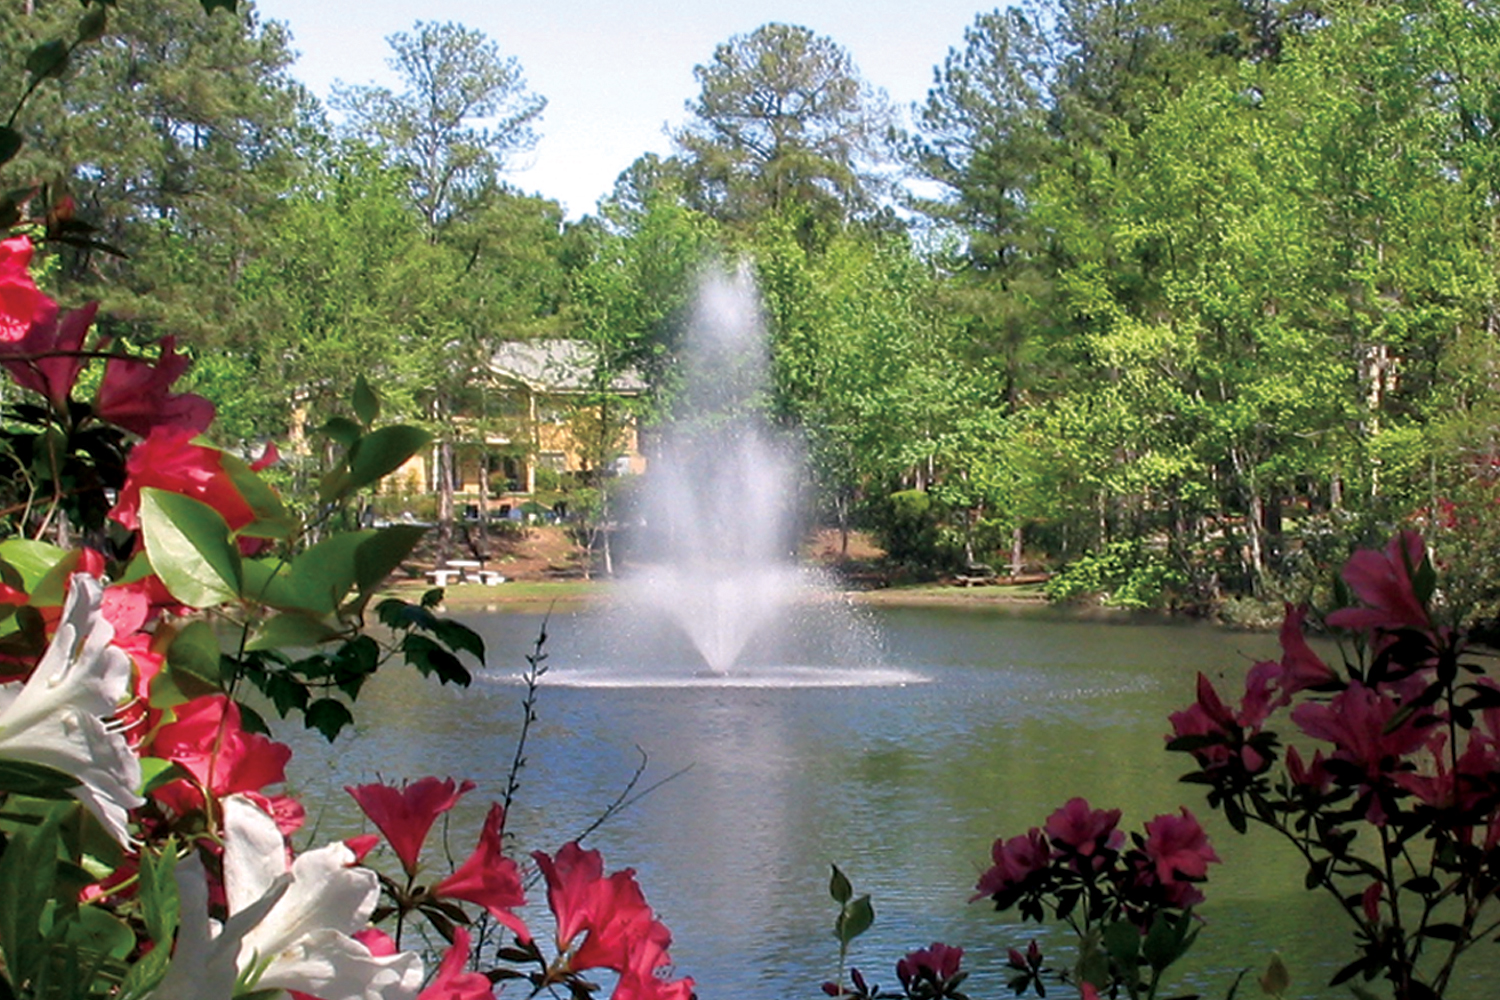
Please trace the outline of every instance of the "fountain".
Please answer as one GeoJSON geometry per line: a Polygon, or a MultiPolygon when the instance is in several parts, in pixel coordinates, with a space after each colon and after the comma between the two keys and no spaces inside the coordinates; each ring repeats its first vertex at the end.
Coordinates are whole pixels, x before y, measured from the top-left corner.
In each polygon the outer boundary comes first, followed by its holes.
{"type": "Polygon", "coordinates": [[[768,343],[752,278],[744,268],[734,275],[715,273],[705,277],[683,340],[683,389],[646,478],[640,516],[644,524],[620,603],[607,617],[610,668],[569,677],[574,682],[734,685],[816,685],[905,683],[922,678],[907,671],[882,669],[876,630],[809,570],[796,564],[798,448],[772,432],[762,412],[768,384],[768,343]]]}

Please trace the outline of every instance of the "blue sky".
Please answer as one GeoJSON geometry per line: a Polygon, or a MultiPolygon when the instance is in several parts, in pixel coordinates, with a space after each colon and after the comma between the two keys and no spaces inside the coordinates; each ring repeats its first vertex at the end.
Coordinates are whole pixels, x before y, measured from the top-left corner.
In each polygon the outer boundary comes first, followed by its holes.
{"type": "Polygon", "coordinates": [[[561,200],[573,218],[592,211],[596,200],[609,191],[617,175],[643,152],[670,150],[664,129],[684,121],[683,104],[697,93],[691,69],[709,60],[716,45],[771,21],[803,25],[848,49],[867,82],[886,91],[894,104],[903,108],[924,97],[937,66],[981,10],[993,9],[975,0],[827,0],[797,3],[751,0],[723,3],[658,0],[557,0],[522,4],[491,0],[358,0],[255,0],[263,17],[288,23],[300,56],[293,73],[325,101],[333,81],[391,83],[385,37],[420,20],[459,22],[490,35],[504,53],[519,59],[531,89],[549,99],[539,145],[507,179],[522,189],[561,200]]]}

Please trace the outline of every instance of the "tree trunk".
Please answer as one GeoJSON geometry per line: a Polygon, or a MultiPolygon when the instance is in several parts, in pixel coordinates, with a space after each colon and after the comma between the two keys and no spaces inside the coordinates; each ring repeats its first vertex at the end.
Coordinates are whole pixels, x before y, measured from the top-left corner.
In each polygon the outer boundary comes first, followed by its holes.
{"type": "Polygon", "coordinates": [[[450,440],[442,438],[437,445],[435,459],[435,470],[438,499],[437,510],[438,532],[437,556],[440,562],[446,562],[452,551],[454,494],[453,471],[453,446],[450,440]]]}
{"type": "Polygon", "coordinates": [[[1020,577],[1023,570],[1023,528],[1018,524],[1012,530],[1010,568],[1010,576],[1014,579],[1020,577]]]}

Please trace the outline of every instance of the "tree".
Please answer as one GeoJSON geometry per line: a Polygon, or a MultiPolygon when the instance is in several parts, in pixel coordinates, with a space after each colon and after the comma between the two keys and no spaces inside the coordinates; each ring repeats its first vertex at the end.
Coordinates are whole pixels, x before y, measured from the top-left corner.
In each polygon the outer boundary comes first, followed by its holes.
{"type": "Polygon", "coordinates": [[[389,61],[405,88],[399,93],[374,85],[336,84],[332,106],[349,114],[348,130],[383,149],[392,162],[408,171],[411,197],[431,232],[472,211],[479,195],[491,187],[512,156],[530,149],[537,142],[534,127],[546,105],[545,99],[528,91],[518,60],[502,56],[496,44],[482,33],[455,23],[417,22],[412,33],[398,32],[386,38],[395,55],[389,61]]]}
{"type": "Polygon", "coordinates": [[[695,173],[701,205],[723,219],[747,219],[798,202],[836,220],[874,207],[880,181],[874,167],[881,159],[890,117],[884,98],[861,80],[848,53],[828,38],[817,36],[807,28],[771,23],[717,46],[711,61],[693,69],[702,91],[686,108],[694,118],[673,137],[695,173]]]}

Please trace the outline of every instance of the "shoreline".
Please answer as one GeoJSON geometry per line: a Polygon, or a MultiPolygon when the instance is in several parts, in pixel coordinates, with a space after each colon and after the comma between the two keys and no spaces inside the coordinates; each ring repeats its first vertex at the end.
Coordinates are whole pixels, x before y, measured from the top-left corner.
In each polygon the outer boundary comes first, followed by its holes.
{"type": "MultiPolygon", "coordinates": [[[[601,602],[620,585],[616,580],[570,580],[548,581],[518,580],[491,586],[463,583],[445,587],[443,606],[451,611],[473,611],[482,610],[528,612],[557,607],[573,609],[601,602]]],[[[1052,606],[1038,593],[1028,588],[999,585],[972,587],[936,584],[924,584],[874,589],[835,588],[827,592],[832,596],[857,604],[879,607],[931,607],[1015,609],[1020,608],[1044,609],[1052,606]]],[[[411,601],[418,600],[431,586],[422,581],[402,581],[386,589],[383,594],[411,601]]]]}

